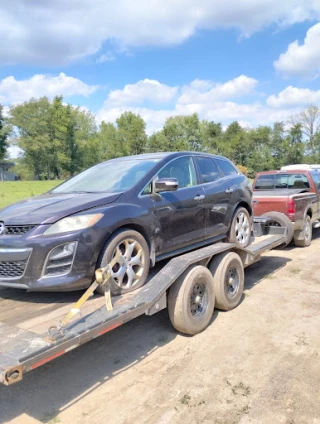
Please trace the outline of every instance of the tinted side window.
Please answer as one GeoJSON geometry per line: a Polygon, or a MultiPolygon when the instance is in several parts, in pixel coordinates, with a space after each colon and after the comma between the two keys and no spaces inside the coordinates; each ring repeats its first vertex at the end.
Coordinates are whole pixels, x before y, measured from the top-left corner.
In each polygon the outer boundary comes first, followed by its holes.
{"type": "Polygon", "coordinates": [[[269,175],[262,175],[257,178],[254,188],[256,190],[270,190],[274,188],[275,179],[275,175],[273,174],[269,175]]]}
{"type": "Polygon", "coordinates": [[[160,171],[158,175],[158,179],[165,178],[176,178],[178,181],[178,188],[182,188],[196,185],[196,176],[194,167],[192,159],[189,157],[181,157],[171,162],[160,171]]]}
{"type": "Polygon", "coordinates": [[[287,174],[277,174],[279,175],[275,175],[275,188],[278,189],[284,188],[288,188],[288,179],[289,175],[287,174]]]}
{"type": "Polygon", "coordinates": [[[288,188],[291,189],[308,189],[311,187],[310,186],[307,175],[303,174],[289,174],[288,177],[288,188]]]}
{"type": "Polygon", "coordinates": [[[218,168],[214,161],[210,158],[206,157],[196,157],[195,159],[197,163],[200,175],[200,182],[203,183],[207,183],[215,181],[219,179],[220,177],[220,173],[218,168]]]}
{"type": "Polygon", "coordinates": [[[317,187],[318,191],[320,191],[320,174],[315,174],[317,173],[313,174],[312,173],[312,178],[316,187],[317,187]]]}
{"type": "Polygon", "coordinates": [[[218,165],[222,172],[225,176],[235,175],[239,173],[235,167],[229,162],[225,160],[215,158],[215,161],[218,165]]]}

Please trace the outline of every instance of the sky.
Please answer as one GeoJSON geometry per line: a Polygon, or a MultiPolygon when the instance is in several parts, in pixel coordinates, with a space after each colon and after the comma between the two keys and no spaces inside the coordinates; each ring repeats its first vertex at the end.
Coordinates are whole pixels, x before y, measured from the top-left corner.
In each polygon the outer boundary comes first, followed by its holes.
{"type": "Polygon", "coordinates": [[[130,110],[141,115],[146,122],[148,135],[160,129],[168,116],[196,113],[202,118],[227,125],[236,120],[245,126],[269,125],[276,121],[285,121],[310,104],[320,105],[320,0],[208,0],[67,0],[32,0],[13,0],[0,3],[0,102],[8,111],[8,106],[26,101],[33,97],[63,95],[66,102],[86,108],[95,114],[97,121],[114,122],[122,112],[130,110]]]}

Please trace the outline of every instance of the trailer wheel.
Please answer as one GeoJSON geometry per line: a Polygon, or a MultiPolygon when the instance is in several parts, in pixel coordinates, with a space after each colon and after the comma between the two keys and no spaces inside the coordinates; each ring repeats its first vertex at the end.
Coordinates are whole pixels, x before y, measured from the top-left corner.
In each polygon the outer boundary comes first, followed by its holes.
{"type": "MultiPolygon", "coordinates": [[[[150,263],[150,258],[148,245],[144,237],[137,231],[130,229],[122,229],[115,233],[106,244],[98,263],[98,267],[103,267],[107,265],[115,255],[116,251],[120,252],[119,259],[112,269],[113,273],[112,276],[110,289],[112,294],[123,294],[132,291],[141,287],[145,284],[148,275],[150,263]]],[[[104,287],[97,286],[97,291],[102,294],[104,293],[104,287]]]]}
{"type": "Polygon", "coordinates": [[[187,335],[194,335],[203,331],[208,326],[213,314],[215,302],[212,274],[205,266],[195,265],[182,274],[170,289],[168,297],[168,309],[171,322],[175,329],[187,335]]]}
{"type": "MultiPolygon", "coordinates": [[[[302,233],[303,238],[302,239],[298,239],[295,234],[294,240],[294,244],[299,247],[306,247],[310,246],[312,239],[312,224],[311,219],[309,215],[307,215],[304,222],[302,233]]],[[[300,231],[298,231],[298,234],[300,234],[300,231]]]]}
{"type": "Polygon", "coordinates": [[[293,225],[290,219],[284,214],[280,212],[271,211],[273,212],[269,212],[262,215],[263,218],[270,218],[271,220],[272,221],[267,224],[270,226],[277,226],[287,228],[287,240],[285,244],[286,245],[290,244],[293,238],[294,233],[293,226],[293,225]]]}
{"type": "Polygon", "coordinates": [[[218,309],[227,311],[235,308],[239,303],[241,299],[244,287],[244,269],[242,261],[239,255],[233,252],[225,252],[214,257],[209,267],[213,277],[213,285],[216,298],[216,306],[218,309]]]}

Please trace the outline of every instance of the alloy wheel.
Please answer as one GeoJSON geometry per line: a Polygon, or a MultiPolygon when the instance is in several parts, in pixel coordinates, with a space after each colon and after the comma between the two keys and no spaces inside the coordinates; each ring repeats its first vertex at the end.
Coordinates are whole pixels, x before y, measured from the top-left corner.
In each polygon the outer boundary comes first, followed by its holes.
{"type": "Polygon", "coordinates": [[[138,284],[139,280],[143,273],[145,265],[145,255],[142,247],[138,241],[133,239],[125,239],[118,244],[113,253],[113,258],[118,252],[119,256],[117,261],[112,268],[112,275],[113,279],[120,289],[121,288],[128,289],[134,287],[138,284]]]}
{"type": "Polygon", "coordinates": [[[246,245],[250,236],[250,225],[249,220],[246,214],[242,212],[240,212],[236,217],[235,229],[236,237],[240,245],[246,245]]]}

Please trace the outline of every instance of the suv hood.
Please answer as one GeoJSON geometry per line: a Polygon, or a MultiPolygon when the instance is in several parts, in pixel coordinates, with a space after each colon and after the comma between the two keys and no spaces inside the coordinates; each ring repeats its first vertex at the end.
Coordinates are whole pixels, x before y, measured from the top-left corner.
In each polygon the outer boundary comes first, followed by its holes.
{"type": "Polygon", "coordinates": [[[0,221],[4,221],[6,225],[24,225],[31,224],[35,225],[42,224],[51,224],[67,216],[96,207],[106,205],[117,200],[122,193],[60,193],[54,194],[48,193],[38,196],[36,196],[9,206],[0,211],[0,221]]]}

